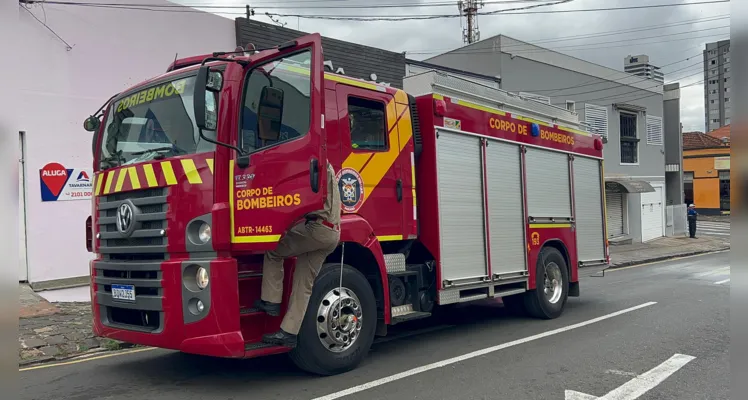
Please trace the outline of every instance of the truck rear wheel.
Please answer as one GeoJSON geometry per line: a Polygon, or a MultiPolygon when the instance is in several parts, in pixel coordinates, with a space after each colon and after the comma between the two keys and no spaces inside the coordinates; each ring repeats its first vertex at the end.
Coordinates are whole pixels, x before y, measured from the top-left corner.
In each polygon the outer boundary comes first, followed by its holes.
{"type": "Polygon", "coordinates": [[[566,262],[561,252],[554,248],[550,247],[546,247],[541,250],[536,266],[536,289],[525,294],[524,300],[526,311],[532,316],[536,318],[547,319],[553,319],[559,317],[562,313],[568,297],[569,287],[569,276],[566,262]]]}
{"type": "Polygon", "coordinates": [[[340,289],[340,264],[324,264],[315,282],[304,319],[299,333],[297,346],[290,354],[291,358],[298,367],[308,372],[321,375],[334,375],[354,369],[366,357],[374,338],[377,322],[377,314],[375,296],[369,283],[362,273],[348,265],[343,265],[343,285],[340,289]]]}

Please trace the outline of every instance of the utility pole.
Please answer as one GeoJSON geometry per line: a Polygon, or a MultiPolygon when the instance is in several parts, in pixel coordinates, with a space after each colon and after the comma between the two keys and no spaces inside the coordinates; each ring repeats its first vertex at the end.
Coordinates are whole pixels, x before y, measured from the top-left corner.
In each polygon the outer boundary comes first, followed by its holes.
{"type": "Polygon", "coordinates": [[[483,0],[462,0],[458,2],[458,4],[460,15],[465,17],[463,28],[463,39],[464,43],[471,44],[480,40],[480,32],[478,26],[478,10],[484,6],[483,0]]]}
{"type": "Polygon", "coordinates": [[[251,9],[250,5],[247,4],[246,7],[246,18],[249,20],[251,16],[255,14],[255,10],[253,9],[251,9]]]}

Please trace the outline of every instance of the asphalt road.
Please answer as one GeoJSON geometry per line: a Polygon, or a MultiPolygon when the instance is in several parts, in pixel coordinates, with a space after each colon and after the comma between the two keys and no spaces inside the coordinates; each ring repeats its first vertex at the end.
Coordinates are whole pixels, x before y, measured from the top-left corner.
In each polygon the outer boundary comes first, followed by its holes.
{"type": "Polygon", "coordinates": [[[209,399],[241,400],[248,399],[388,400],[405,399],[550,399],[589,400],[599,397],[606,400],[663,399],[729,399],[729,252],[683,259],[607,272],[604,277],[590,277],[598,270],[582,269],[582,297],[570,299],[565,314],[556,320],[543,321],[510,316],[494,301],[463,307],[438,320],[417,321],[375,344],[365,363],[350,373],[323,379],[300,372],[283,356],[252,360],[223,360],[155,350],[20,372],[21,399],[43,400],[150,399],[168,400],[209,399]]]}

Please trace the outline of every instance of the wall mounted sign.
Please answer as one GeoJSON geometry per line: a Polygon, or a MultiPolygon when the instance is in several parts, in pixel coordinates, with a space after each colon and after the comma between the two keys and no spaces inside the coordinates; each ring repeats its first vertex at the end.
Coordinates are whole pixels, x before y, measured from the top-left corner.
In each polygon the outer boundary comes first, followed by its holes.
{"type": "Polygon", "coordinates": [[[47,164],[39,170],[40,178],[41,198],[42,202],[57,201],[86,200],[92,198],[93,184],[93,174],[91,169],[87,169],[67,168],[60,163],[52,162],[47,164]]]}

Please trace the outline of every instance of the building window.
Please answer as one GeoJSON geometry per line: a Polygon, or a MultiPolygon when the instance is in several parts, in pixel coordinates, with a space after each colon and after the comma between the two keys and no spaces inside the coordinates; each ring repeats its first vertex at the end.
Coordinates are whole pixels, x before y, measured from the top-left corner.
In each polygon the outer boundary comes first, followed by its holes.
{"type": "Polygon", "coordinates": [[[694,200],[693,189],[693,184],[694,172],[690,171],[684,171],[683,177],[684,189],[684,200],[686,204],[692,204],[694,200]]]}
{"type": "Polygon", "coordinates": [[[725,87],[725,92],[729,93],[730,92],[730,88],[728,86],[726,89],[725,87]]]}
{"type": "Polygon", "coordinates": [[[719,171],[719,177],[720,199],[720,211],[730,211],[730,170],[725,171],[719,171]]]}
{"type": "Polygon", "coordinates": [[[717,75],[717,71],[716,69],[712,69],[711,72],[712,75],[717,75]]]}
{"type": "Polygon", "coordinates": [[[663,146],[663,141],[662,117],[648,116],[646,118],[647,142],[648,145],[654,145],[663,146]]]}
{"type": "Polygon", "coordinates": [[[352,148],[358,150],[369,150],[380,151],[387,150],[385,110],[385,105],[380,102],[353,97],[349,97],[348,102],[348,109],[352,148]]]}
{"type": "Polygon", "coordinates": [[[716,64],[716,60],[711,60],[711,64],[713,65],[716,64]]]}
{"type": "Polygon", "coordinates": [[[730,118],[726,118],[725,120],[725,124],[728,125],[730,125],[730,118]]]}
{"type": "Polygon", "coordinates": [[[717,94],[717,90],[715,89],[714,89],[709,93],[713,94],[717,94]]]}
{"type": "Polygon", "coordinates": [[[620,133],[621,155],[621,164],[634,164],[638,163],[638,145],[639,141],[637,131],[637,117],[635,114],[623,113],[620,113],[620,133]]]}
{"type": "Polygon", "coordinates": [[[712,119],[712,123],[719,123],[719,119],[712,119]]]}
{"type": "Polygon", "coordinates": [[[724,79],[725,84],[728,80],[728,78],[724,78],[724,79]]]}
{"type": "Polygon", "coordinates": [[[715,102],[715,100],[710,100],[710,104],[714,104],[715,102]]]}
{"type": "Polygon", "coordinates": [[[585,121],[587,125],[588,132],[606,137],[608,136],[608,115],[607,108],[605,107],[592,104],[585,104],[585,121]]]}
{"type": "Polygon", "coordinates": [[[726,97],[725,98],[725,103],[729,102],[730,100],[730,98],[726,97]]]}

